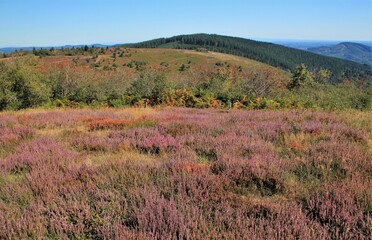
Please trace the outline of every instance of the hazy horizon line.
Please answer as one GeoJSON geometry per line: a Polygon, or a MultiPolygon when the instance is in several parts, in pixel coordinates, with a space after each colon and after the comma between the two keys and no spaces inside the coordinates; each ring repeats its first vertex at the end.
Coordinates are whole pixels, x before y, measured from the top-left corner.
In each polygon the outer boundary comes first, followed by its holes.
{"type": "MultiPolygon", "coordinates": [[[[136,43],[153,40],[154,39],[159,39],[157,38],[152,38],[150,39],[137,41],[137,42],[106,42],[84,43],[80,43],[72,44],[74,43],[58,44],[33,45],[32,44],[28,45],[4,45],[0,46],[0,49],[9,48],[33,48],[31,47],[40,48],[46,48],[70,46],[78,46],[82,45],[83,46],[85,45],[90,46],[99,45],[112,46],[116,45],[136,43]]],[[[269,38],[253,37],[249,37],[229,36],[232,37],[236,37],[253,40],[258,41],[277,43],[282,42],[338,42],[345,42],[368,43],[372,43],[372,39],[370,40],[364,40],[336,39],[329,39],[325,40],[319,39],[303,39],[281,38],[269,38]]],[[[170,38],[168,37],[158,37],[161,38],[170,38]]],[[[186,35],[190,35],[188,34],[183,34],[186,35]]],[[[217,34],[215,35],[219,35],[221,34],[217,34]]],[[[226,36],[228,35],[223,35],[226,36]]]]}

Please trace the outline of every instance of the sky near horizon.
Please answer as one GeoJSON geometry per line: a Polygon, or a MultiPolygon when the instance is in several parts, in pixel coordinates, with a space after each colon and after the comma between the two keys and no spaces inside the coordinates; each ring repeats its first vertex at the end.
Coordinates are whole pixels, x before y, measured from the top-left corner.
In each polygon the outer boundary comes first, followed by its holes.
{"type": "Polygon", "coordinates": [[[185,1],[169,0],[0,0],[0,47],[39,46],[56,46],[70,44],[90,44],[97,43],[108,44],[138,42],[155,38],[194,33],[213,33],[261,40],[276,39],[321,40],[345,40],[372,41],[372,0],[223,0],[189,0],[185,1]]]}

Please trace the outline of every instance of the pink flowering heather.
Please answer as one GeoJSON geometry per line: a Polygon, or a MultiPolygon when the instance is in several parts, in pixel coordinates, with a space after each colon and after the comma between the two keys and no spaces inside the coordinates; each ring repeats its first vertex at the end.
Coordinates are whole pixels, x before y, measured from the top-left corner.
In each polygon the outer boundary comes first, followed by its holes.
{"type": "Polygon", "coordinates": [[[371,184],[372,162],[370,148],[371,126],[368,122],[369,113],[358,113],[363,119],[342,113],[334,113],[299,111],[253,111],[173,108],[149,109],[125,109],[38,111],[0,114],[0,239],[280,239],[371,239],[371,184]]]}

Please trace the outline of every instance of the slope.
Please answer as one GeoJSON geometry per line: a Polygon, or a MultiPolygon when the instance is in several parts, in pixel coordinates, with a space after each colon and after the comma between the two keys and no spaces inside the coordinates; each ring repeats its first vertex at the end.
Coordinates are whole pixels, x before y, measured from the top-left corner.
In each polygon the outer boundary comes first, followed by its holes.
{"type": "Polygon", "coordinates": [[[182,35],[169,38],[162,38],[134,44],[126,44],[121,46],[137,48],[163,48],[192,49],[207,50],[241,56],[256,60],[277,67],[287,70],[293,70],[297,64],[303,63],[313,70],[323,68],[327,68],[333,73],[331,80],[334,82],[340,82],[346,78],[351,79],[361,79],[371,81],[372,72],[371,68],[354,62],[323,56],[313,53],[290,48],[270,43],[255,41],[241,38],[209,34],[193,34],[191,35],[182,35]]]}
{"type": "Polygon", "coordinates": [[[238,72],[240,76],[247,78],[251,76],[261,76],[265,75],[269,78],[275,78],[279,82],[289,82],[289,73],[281,69],[257,61],[242,57],[215,52],[201,52],[192,50],[180,49],[151,49],[145,48],[141,49],[135,48],[110,48],[106,49],[102,48],[97,48],[92,52],[81,52],[71,55],[71,50],[55,50],[49,56],[37,57],[31,52],[25,52],[12,53],[9,58],[0,58],[0,61],[15,62],[23,63],[27,65],[37,66],[40,71],[45,72],[55,69],[61,69],[70,68],[72,72],[79,73],[91,73],[97,76],[125,75],[130,76],[144,70],[151,70],[164,73],[170,80],[183,79],[193,76],[197,78],[223,69],[227,69],[238,72]]]}

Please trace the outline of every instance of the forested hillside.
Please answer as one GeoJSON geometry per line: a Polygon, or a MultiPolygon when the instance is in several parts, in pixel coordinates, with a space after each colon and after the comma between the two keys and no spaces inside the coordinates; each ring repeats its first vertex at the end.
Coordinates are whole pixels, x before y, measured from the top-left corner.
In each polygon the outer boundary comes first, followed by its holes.
{"type": "Polygon", "coordinates": [[[362,65],[354,62],[328,57],[308,52],[290,48],[270,43],[255,41],[241,38],[217,35],[201,34],[194,34],[192,35],[182,35],[169,38],[162,38],[134,44],[128,44],[123,46],[138,48],[164,48],[187,49],[193,49],[206,50],[226,53],[249,58],[287,70],[294,70],[298,64],[303,63],[311,70],[318,70],[322,68],[328,69],[332,72],[331,79],[334,82],[341,82],[346,79],[353,80],[363,80],[369,82],[371,81],[372,72],[371,67],[362,65]]]}

